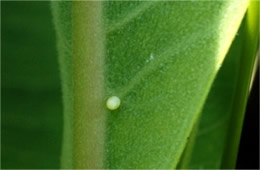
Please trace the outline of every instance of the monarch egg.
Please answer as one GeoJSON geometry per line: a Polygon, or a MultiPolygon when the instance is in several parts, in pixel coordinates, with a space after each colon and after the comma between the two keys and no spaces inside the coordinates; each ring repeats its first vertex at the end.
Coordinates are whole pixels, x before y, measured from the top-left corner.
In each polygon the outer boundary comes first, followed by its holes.
{"type": "Polygon", "coordinates": [[[120,97],[114,96],[112,96],[108,98],[106,104],[107,108],[110,110],[117,110],[115,109],[119,108],[121,102],[119,98],[120,97]]]}

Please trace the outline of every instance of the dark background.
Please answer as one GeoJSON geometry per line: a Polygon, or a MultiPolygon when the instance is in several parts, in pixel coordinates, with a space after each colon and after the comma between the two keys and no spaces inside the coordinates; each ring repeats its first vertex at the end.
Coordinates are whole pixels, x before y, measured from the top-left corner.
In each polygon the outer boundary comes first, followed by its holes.
{"type": "Polygon", "coordinates": [[[252,89],[249,99],[245,116],[244,122],[241,139],[240,144],[238,157],[237,164],[237,169],[259,169],[259,66],[258,68],[252,89]]]}

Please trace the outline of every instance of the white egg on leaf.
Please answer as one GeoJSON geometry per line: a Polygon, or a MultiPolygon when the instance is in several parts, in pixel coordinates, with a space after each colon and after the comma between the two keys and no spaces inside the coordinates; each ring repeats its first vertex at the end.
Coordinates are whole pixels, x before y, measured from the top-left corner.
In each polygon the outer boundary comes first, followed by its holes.
{"type": "Polygon", "coordinates": [[[112,96],[108,98],[106,104],[107,108],[110,110],[114,110],[118,109],[121,103],[120,98],[116,96],[112,96]]]}

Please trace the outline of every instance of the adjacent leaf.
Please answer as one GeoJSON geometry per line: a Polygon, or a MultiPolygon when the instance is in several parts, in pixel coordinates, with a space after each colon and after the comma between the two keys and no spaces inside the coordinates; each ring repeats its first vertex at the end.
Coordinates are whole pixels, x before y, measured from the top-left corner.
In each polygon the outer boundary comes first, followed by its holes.
{"type": "MultiPolygon", "coordinates": [[[[252,78],[252,70],[255,61],[259,34],[258,29],[258,2],[251,2],[248,12],[232,46],[215,80],[204,107],[202,114],[202,118],[200,122],[200,127],[197,134],[195,145],[192,150],[185,154],[190,156],[189,164],[184,168],[194,168],[209,169],[213,168],[217,169],[224,168],[235,168],[238,146],[241,130],[242,122],[244,115],[245,106],[247,99],[249,84],[252,78]],[[237,104],[239,100],[241,103],[237,104]]],[[[190,145],[194,145],[192,142],[190,145]]]]}
{"type": "Polygon", "coordinates": [[[239,72],[239,76],[237,84],[234,105],[233,104],[231,119],[229,127],[228,136],[226,144],[222,166],[224,168],[235,168],[236,162],[241,134],[246,106],[248,97],[250,90],[252,81],[252,77],[257,65],[257,59],[259,51],[259,1],[251,1],[246,17],[245,24],[243,35],[244,44],[241,59],[240,69],[239,72]]]}
{"type": "Polygon", "coordinates": [[[213,84],[203,109],[199,126],[197,132],[194,146],[188,154],[191,155],[185,168],[194,169],[192,168],[209,169],[220,169],[225,145],[228,126],[231,120],[230,119],[234,97],[236,91],[235,87],[236,87],[238,77],[239,69],[242,44],[242,35],[240,31],[237,35],[235,40],[223,64],[220,69],[216,78],[213,84]]]}
{"type": "Polygon", "coordinates": [[[52,2],[52,7],[59,43],[60,61],[63,83],[65,111],[63,155],[63,168],[175,168],[184,149],[187,139],[203,105],[211,84],[221,64],[238,29],[240,23],[247,8],[248,2],[244,0],[238,1],[232,0],[230,1],[176,1],[168,2],[146,1],[141,2],[111,1],[85,2],[52,2]],[[105,102],[108,97],[113,95],[120,96],[122,103],[118,110],[110,111],[105,108],[105,102]]]}
{"type": "Polygon", "coordinates": [[[58,71],[58,64],[56,56],[55,43],[55,34],[51,20],[51,15],[48,2],[1,2],[1,103],[1,168],[6,169],[22,169],[59,168],[60,147],[62,131],[62,108],[60,86],[58,71]]]}

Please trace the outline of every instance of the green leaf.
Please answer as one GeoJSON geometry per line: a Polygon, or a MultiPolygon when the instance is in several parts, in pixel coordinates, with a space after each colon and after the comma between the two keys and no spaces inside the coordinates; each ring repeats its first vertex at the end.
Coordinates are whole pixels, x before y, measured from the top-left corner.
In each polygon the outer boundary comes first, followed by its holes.
{"type": "Polygon", "coordinates": [[[59,43],[60,62],[63,84],[65,110],[63,154],[62,163],[64,168],[175,168],[184,149],[187,139],[198,117],[213,80],[224,58],[237,31],[247,7],[248,1],[231,1],[176,1],[168,2],[146,1],[140,2],[110,1],[88,2],[52,2],[52,7],[59,43]],[[121,107],[114,111],[109,111],[105,106],[106,99],[113,95],[119,96],[121,100],[121,107]]]}
{"type": "Polygon", "coordinates": [[[62,131],[62,109],[60,83],[55,45],[55,34],[51,20],[51,13],[48,2],[24,2],[1,2],[1,98],[1,168],[6,169],[20,169],[59,168],[60,150],[62,131]]]}
{"type": "Polygon", "coordinates": [[[193,169],[193,168],[208,169],[220,169],[225,145],[228,126],[230,122],[230,118],[232,111],[232,107],[234,100],[236,89],[235,89],[237,82],[239,70],[241,52],[242,44],[242,36],[241,31],[239,31],[233,44],[229,52],[226,57],[224,62],[220,69],[211,89],[203,108],[201,118],[197,132],[195,135],[195,142],[188,145],[194,145],[192,149],[186,154],[190,155],[190,158],[187,162],[184,168],[193,169]]]}
{"type": "Polygon", "coordinates": [[[227,140],[223,159],[222,168],[234,168],[236,163],[237,156],[242,128],[247,101],[251,87],[252,79],[253,79],[254,71],[257,65],[259,49],[259,1],[251,1],[246,18],[245,22],[245,26],[243,34],[243,40],[244,45],[242,49],[241,63],[240,66],[238,82],[237,83],[234,104],[232,108],[232,113],[229,128],[227,140]]]}
{"type": "Polygon", "coordinates": [[[249,85],[253,75],[253,69],[256,59],[259,32],[258,31],[258,24],[259,20],[258,15],[258,2],[251,2],[248,12],[232,46],[215,80],[203,109],[202,116],[199,129],[196,135],[195,144],[191,142],[192,149],[184,153],[190,157],[192,157],[187,162],[185,168],[199,168],[206,169],[235,168],[236,160],[240,138],[241,129],[244,117],[245,107],[249,90],[249,85]]]}

